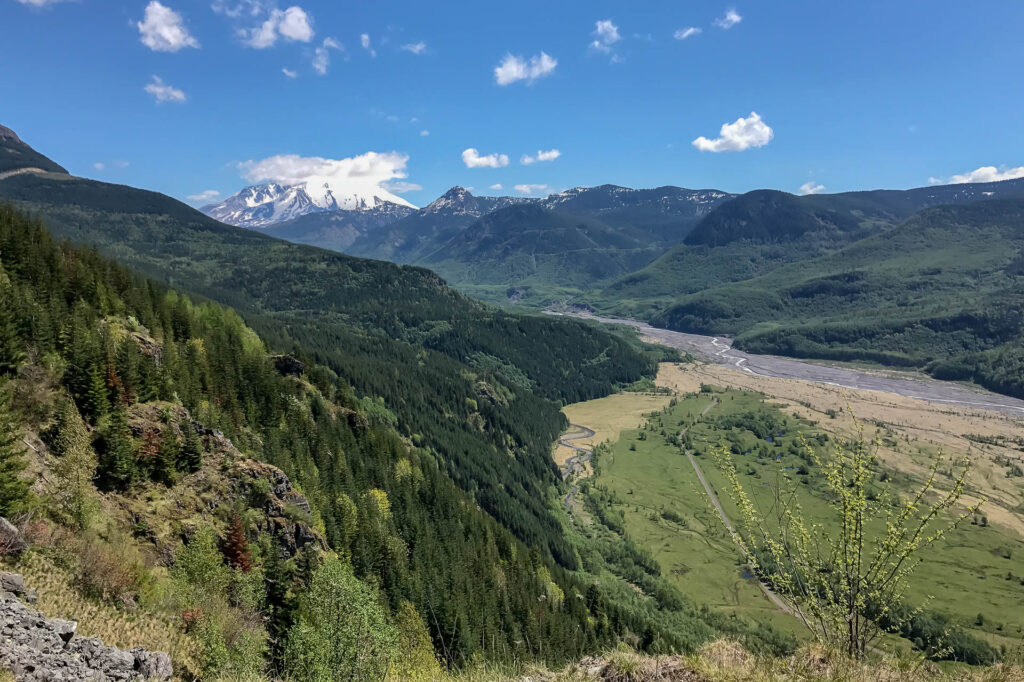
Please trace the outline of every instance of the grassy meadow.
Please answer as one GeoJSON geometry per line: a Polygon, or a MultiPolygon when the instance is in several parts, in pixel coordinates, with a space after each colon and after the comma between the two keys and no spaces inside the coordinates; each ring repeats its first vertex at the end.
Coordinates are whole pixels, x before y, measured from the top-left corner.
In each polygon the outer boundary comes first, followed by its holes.
{"type": "MultiPolygon", "coordinates": [[[[689,599],[742,617],[770,623],[782,631],[798,633],[801,627],[796,620],[778,611],[765,597],[744,564],[681,447],[669,441],[685,429],[682,442],[689,447],[732,521],[738,518],[723,476],[707,450],[722,443],[730,450],[743,484],[762,510],[770,512],[778,489],[792,489],[809,521],[829,526],[836,520],[814,466],[800,446],[801,435],[817,448],[830,448],[829,420],[812,421],[787,412],[758,392],[708,387],[708,392],[682,394],[662,410],[653,409],[641,427],[620,429],[618,438],[598,449],[597,473],[583,488],[608,507],[606,512],[636,544],[650,552],[660,565],[663,576],[689,599]]],[[[909,601],[923,604],[930,595],[929,610],[944,614],[971,633],[1009,651],[1019,648],[1024,630],[1024,543],[1014,528],[989,523],[983,509],[931,549],[914,576],[909,601]]],[[[598,429],[611,414],[621,421],[637,398],[623,397],[622,409],[616,409],[615,396],[603,399],[602,408],[568,406],[574,422],[598,429]]],[[[911,490],[920,483],[920,476],[883,465],[879,477],[889,479],[896,490],[911,490]]],[[[947,479],[944,469],[940,474],[939,486],[947,479]]],[[[874,437],[876,429],[870,426],[867,435],[874,437]]]]}

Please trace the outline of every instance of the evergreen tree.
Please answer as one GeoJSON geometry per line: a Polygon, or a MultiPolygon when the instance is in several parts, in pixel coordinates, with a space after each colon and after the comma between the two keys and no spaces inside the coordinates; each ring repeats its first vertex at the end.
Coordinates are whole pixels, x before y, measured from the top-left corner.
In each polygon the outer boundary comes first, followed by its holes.
{"type": "Polygon", "coordinates": [[[26,467],[21,440],[18,436],[18,429],[10,409],[10,398],[5,386],[0,386],[0,516],[8,516],[20,510],[29,496],[29,482],[20,475],[26,467]]]}
{"type": "Polygon", "coordinates": [[[11,293],[11,287],[6,280],[6,275],[0,266],[0,374],[14,374],[22,363],[25,357],[24,343],[20,336],[16,317],[12,308],[13,304],[11,293]]]}
{"type": "Polygon", "coordinates": [[[110,413],[110,417],[104,432],[103,441],[104,447],[98,461],[97,480],[101,487],[123,491],[131,485],[137,475],[137,467],[133,454],[132,438],[128,423],[126,410],[122,406],[118,406],[110,413]]]}
{"type": "Polygon", "coordinates": [[[60,405],[52,440],[58,458],[53,468],[54,480],[51,492],[58,505],[58,509],[80,529],[86,528],[96,507],[95,490],[93,483],[97,465],[96,456],[90,444],[89,434],[86,426],[73,402],[69,399],[63,399],[60,405]]]}
{"type": "Polygon", "coordinates": [[[178,457],[179,468],[186,473],[191,473],[199,470],[202,464],[203,450],[202,442],[197,434],[191,424],[184,424],[185,438],[180,450],[178,457]]]}
{"type": "Polygon", "coordinates": [[[180,449],[179,443],[169,422],[165,427],[159,441],[159,446],[153,466],[152,477],[154,481],[162,483],[168,486],[173,485],[177,477],[177,466],[180,449]]]}

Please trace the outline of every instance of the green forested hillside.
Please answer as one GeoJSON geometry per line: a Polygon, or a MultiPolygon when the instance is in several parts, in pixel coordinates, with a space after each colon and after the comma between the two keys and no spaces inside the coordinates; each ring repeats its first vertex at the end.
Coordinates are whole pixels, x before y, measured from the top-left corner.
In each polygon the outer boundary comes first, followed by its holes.
{"type": "Polygon", "coordinates": [[[777,268],[770,273],[744,281],[711,288],[682,298],[654,318],[655,323],[668,328],[734,335],[738,346],[747,350],[807,357],[871,361],[926,368],[942,378],[972,379],[992,389],[1020,396],[1024,393],[1021,371],[1024,343],[1021,313],[1024,303],[1024,269],[1021,265],[1024,242],[1024,200],[1008,199],[926,209],[896,227],[846,246],[833,254],[777,268]]]}
{"type": "Polygon", "coordinates": [[[647,266],[582,297],[586,302],[606,311],[649,319],[671,305],[677,298],[727,283],[751,279],[789,263],[812,259],[894,226],[915,212],[934,205],[968,203],[992,198],[1024,196],[1024,181],[1005,182],[927,187],[904,191],[884,190],[800,197],[772,190],[756,190],[727,201],[708,214],[683,240],[647,266]]]}
{"type": "Polygon", "coordinates": [[[503,300],[508,287],[523,289],[535,287],[544,291],[579,290],[642,266],[661,251],[642,230],[625,227],[614,228],[598,220],[554,212],[533,204],[508,206],[488,214],[417,260],[419,264],[432,268],[455,285],[477,293],[493,287],[495,300],[503,300]]]}
{"type": "Polygon", "coordinates": [[[61,237],[88,245],[185,291],[234,306],[272,346],[285,349],[300,343],[310,357],[339,373],[362,395],[380,397],[397,418],[400,431],[436,452],[444,468],[485,509],[527,542],[572,568],[577,562],[546,505],[547,491],[558,479],[548,451],[563,423],[556,401],[575,401],[598,395],[653,371],[653,360],[626,340],[590,326],[537,316],[519,317],[479,304],[452,290],[431,271],[366,260],[269,238],[251,231],[223,225],[163,195],[69,176],[23,175],[0,181],[0,193],[46,219],[48,227],[61,237]]]}
{"type": "MultiPolygon", "coordinates": [[[[127,599],[147,613],[179,608],[184,630],[195,644],[189,666],[207,679],[261,672],[266,661],[274,672],[299,680],[322,680],[316,671],[336,658],[358,680],[390,670],[393,680],[430,672],[431,647],[442,660],[458,664],[478,656],[501,660],[574,657],[624,636],[653,651],[692,648],[722,627],[740,633],[743,626],[699,612],[669,593],[652,598],[608,592],[585,573],[571,573],[536,548],[524,545],[478,505],[448,477],[447,453],[416,435],[411,443],[396,431],[394,415],[372,397],[363,396],[328,367],[272,357],[265,344],[234,312],[212,303],[198,303],[89,251],[56,243],[41,224],[3,206],[0,217],[0,393],[16,395],[16,432],[41,433],[52,454],[38,454],[43,475],[34,500],[16,481],[19,455],[12,439],[0,443],[0,503],[6,516],[30,509],[88,539],[93,558],[119,555],[125,570],[93,578],[103,591],[82,593],[116,607],[127,599]],[[197,505],[187,523],[173,520],[189,496],[223,475],[230,490],[197,505]],[[302,495],[280,492],[280,478],[246,478],[260,469],[246,457],[279,466],[302,495]],[[261,511],[282,495],[297,502],[277,508],[284,518],[264,520],[261,511]],[[323,619],[326,612],[370,620],[351,626],[323,619]],[[368,646],[369,658],[346,659],[351,646],[368,646]],[[170,576],[149,568],[156,561],[171,562],[170,576]],[[331,551],[322,554],[315,539],[322,535],[331,551]],[[223,447],[221,431],[242,451],[223,447]],[[169,581],[155,592],[151,581],[169,581]],[[149,413],[156,422],[138,422],[149,413]]],[[[489,400],[499,405],[523,400],[525,394],[481,369],[476,423],[508,441],[516,435],[484,420],[489,400]]],[[[626,547],[585,558],[591,566],[609,560],[634,573],[643,557],[626,547]]],[[[68,544],[51,544],[39,550],[49,560],[84,572],[68,544]]],[[[425,383],[409,399],[425,411],[445,397],[425,383]]],[[[507,464],[495,488],[538,484],[507,464]]],[[[391,358],[395,373],[408,369],[401,358],[391,358]]],[[[10,424],[8,402],[1,403],[0,416],[10,424]]],[[[432,355],[422,350],[417,361],[426,364],[432,355]]],[[[467,372],[452,360],[444,369],[467,372]]]]}

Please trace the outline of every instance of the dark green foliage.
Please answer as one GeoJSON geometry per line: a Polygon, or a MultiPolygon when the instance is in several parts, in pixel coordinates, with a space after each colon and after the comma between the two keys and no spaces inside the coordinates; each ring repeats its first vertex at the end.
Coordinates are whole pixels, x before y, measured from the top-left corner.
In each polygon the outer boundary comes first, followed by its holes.
{"type": "MultiPolygon", "coordinates": [[[[555,401],[598,394],[614,381],[634,381],[651,363],[624,338],[540,317],[519,318],[464,302],[449,312],[466,318],[465,338],[443,329],[415,345],[367,329],[359,332],[327,322],[326,330],[315,353],[292,341],[289,350],[308,367],[304,378],[280,375],[265,346],[234,312],[209,303],[196,303],[88,251],[57,244],[38,223],[0,207],[0,245],[17,299],[16,315],[34,356],[59,355],[66,370],[61,380],[77,402],[94,405],[93,375],[104,376],[108,411],[98,418],[94,444],[102,457],[97,481],[114,489],[144,478],[169,482],[195,467],[192,425],[168,409],[158,437],[152,427],[135,440],[126,433],[124,412],[143,400],[179,401],[205,428],[222,430],[244,453],[281,467],[309,500],[333,550],[350,560],[355,577],[377,587],[388,610],[410,601],[428,625],[437,650],[449,663],[462,663],[477,656],[562,659],[607,646],[630,633],[655,633],[651,646],[691,650],[714,633],[705,616],[679,604],[675,596],[651,587],[657,602],[636,605],[596,592],[603,616],[594,620],[581,598],[589,583],[558,565],[576,565],[575,551],[546,507],[553,478],[547,451],[563,423],[555,401]],[[352,373],[353,380],[390,397],[383,403],[362,396],[333,369],[316,364],[316,356],[352,373]],[[566,373],[544,378],[540,347],[564,362],[566,373]],[[414,448],[395,426],[395,417],[424,447],[414,448]],[[546,593],[566,595],[562,604],[536,599],[546,593]],[[480,353],[499,359],[485,367],[480,353]]],[[[279,664],[284,642],[294,623],[298,599],[317,572],[316,552],[310,544],[291,559],[281,555],[275,542],[262,546],[270,653],[279,664]]],[[[70,400],[48,442],[59,457],[63,453],[60,424],[78,416],[70,400]]],[[[287,332],[272,317],[254,316],[255,323],[283,340],[287,332]]],[[[267,492],[253,488],[252,502],[259,505],[267,492]]],[[[309,519],[304,511],[293,508],[286,513],[309,519]]],[[[653,569],[643,558],[643,576],[653,569]]]]}
{"type": "Polygon", "coordinates": [[[26,464],[23,456],[24,448],[20,437],[17,423],[11,411],[10,398],[7,386],[0,384],[0,516],[8,517],[21,510],[29,495],[29,482],[23,475],[26,464]]]}
{"type": "MultiPolygon", "coordinates": [[[[0,186],[0,194],[15,198],[44,217],[57,235],[93,245],[105,253],[181,289],[234,306],[273,349],[289,352],[299,345],[303,361],[327,366],[362,396],[379,397],[396,418],[399,431],[436,453],[438,463],[481,507],[531,546],[536,546],[568,568],[575,568],[576,558],[545,502],[548,489],[559,481],[548,449],[565,424],[557,403],[593,398],[654,372],[654,360],[614,334],[577,321],[539,316],[516,316],[475,302],[449,288],[428,270],[358,259],[273,239],[251,231],[225,226],[167,197],[127,187],[79,179],[25,175],[7,179],[0,186]],[[498,362],[475,362],[486,355],[498,362]]],[[[166,394],[159,375],[142,364],[129,385],[151,396],[166,394]]],[[[89,377],[74,377],[73,391],[78,399],[89,377]]],[[[80,347],[79,353],[95,362],[96,349],[80,347]]]]}
{"type": "Polygon", "coordinates": [[[106,425],[102,430],[100,439],[96,443],[98,454],[97,483],[101,489],[109,489],[123,491],[128,489],[137,476],[138,470],[134,455],[131,431],[129,429],[126,411],[122,405],[112,410],[106,425]]]}
{"type": "Polygon", "coordinates": [[[741,282],[717,286],[682,298],[653,319],[657,325],[680,330],[735,335],[736,346],[752,352],[841,360],[853,360],[922,368],[943,379],[972,380],[990,389],[1024,397],[1024,281],[1010,265],[1024,247],[1024,199],[1006,199],[931,208],[918,213],[900,226],[860,240],[829,255],[777,268],[768,274],[741,282]]]}

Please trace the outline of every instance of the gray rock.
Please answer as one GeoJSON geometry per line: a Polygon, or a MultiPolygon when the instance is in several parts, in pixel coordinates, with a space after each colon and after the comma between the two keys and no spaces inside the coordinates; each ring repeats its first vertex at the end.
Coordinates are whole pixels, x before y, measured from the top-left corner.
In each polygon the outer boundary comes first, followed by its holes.
{"type": "Polygon", "coordinates": [[[23,595],[26,590],[24,583],[24,578],[20,574],[7,572],[0,572],[0,587],[3,591],[17,595],[23,595]]]}
{"type": "MultiPolygon", "coordinates": [[[[74,637],[78,624],[71,620],[48,619],[26,606],[9,589],[0,594],[0,669],[9,669],[18,681],[71,681],[92,680],[96,682],[140,682],[144,680],[166,680],[172,677],[173,671],[170,658],[166,653],[149,651],[139,648],[126,651],[111,647],[94,637],[74,637]]],[[[23,581],[8,577],[15,574],[1,574],[0,580],[28,595],[35,591],[25,589],[23,581]]]]}
{"type": "Polygon", "coordinates": [[[77,622],[68,620],[56,619],[51,619],[49,622],[50,629],[54,632],[66,643],[70,641],[77,630],[77,622]]]}
{"type": "Polygon", "coordinates": [[[169,655],[164,652],[153,652],[140,648],[134,648],[131,652],[134,656],[134,669],[145,678],[160,680],[169,679],[173,673],[172,663],[169,655]]]}

